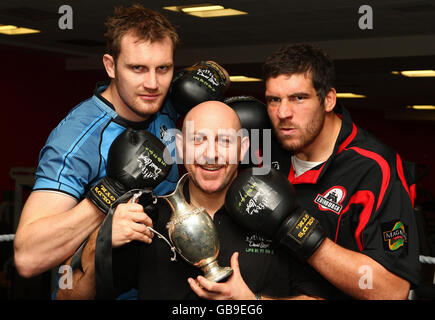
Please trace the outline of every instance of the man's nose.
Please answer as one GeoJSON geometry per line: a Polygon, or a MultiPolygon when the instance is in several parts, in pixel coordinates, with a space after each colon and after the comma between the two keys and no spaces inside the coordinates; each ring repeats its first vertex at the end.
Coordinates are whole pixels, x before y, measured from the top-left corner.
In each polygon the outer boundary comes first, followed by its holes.
{"type": "Polygon", "coordinates": [[[149,70],[145,75],[145,77],[143,85],[146,89],[152,90],[156,90],[158,87],[158,82],[156,72],[155,70],[149,70]]]}
{"type": "Polygon", "coordinates": [[[287,100],[283,100],[279,106],[277,111],[277,115],[279,119],[291,118],[293,115],[293,107],[291,103],[287,100]]]}
{"type": "Polygon", "coordinates": [[[214,141],[210,141],[209,139],[207,146],[207,148],[205,148],[203,155],[206,160],[206,163],[209,164],[213,164],[217,163],[218,156],[219,154],[218,145],[219,144],[214,141]]]}

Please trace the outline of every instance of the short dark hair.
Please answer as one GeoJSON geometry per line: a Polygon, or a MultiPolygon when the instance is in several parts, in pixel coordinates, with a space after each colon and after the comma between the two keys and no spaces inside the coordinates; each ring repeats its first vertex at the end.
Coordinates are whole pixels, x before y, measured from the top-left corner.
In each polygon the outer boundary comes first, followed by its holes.
{"type": "Polygon", "coordinates": [[[335,68],[332,60],[324,50],[307,43],[300,43],[298,44],[286,45],[267,58],[263,66],[263,74],[264,80],[282,75],[290,75],[310,72],[312,76],[313,86],[320,100],[322,104],[326,95],[334,86],[335,78],[335,68]]]}
{"type": "Polygon", "coordinates": [[[105,23],[107,30],[105,34],[107,45],[107,53],[113,56],[114,60],[116,60],[120,52],[120,43],[123,36],[127,33],[132,31],[139,39],[152,42],[161,40],[168,36],[171,39],[174,50],[179,42],[179,37],[175,29],[164,15],[159,12],[146,8],[139,4],[135,4],[129,7],[119,6],[120,7],[115,7],[113,16],[109,17],[105,23]]]}

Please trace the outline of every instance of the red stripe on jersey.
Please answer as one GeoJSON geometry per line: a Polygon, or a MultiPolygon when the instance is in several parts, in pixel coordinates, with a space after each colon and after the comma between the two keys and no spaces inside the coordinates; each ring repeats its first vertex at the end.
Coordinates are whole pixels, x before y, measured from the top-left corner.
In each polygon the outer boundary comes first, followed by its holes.
{"type": "Polygon", "coordinates": [[[410,186],[410,194],[413,207],[414,207],[414,205],[416,197],[416,185],[414,184],[410,186]]]}
{"type": "Polygon", "coordinates": [[[342,212],[338,221],[337,227],[336,231],[335,242],[337,242],[340,222],[341,216],[349,210],[351,204],[359,204],[363,206],[363,209],[360,214],[359,218],[359,222],[355,232],[355,239],[357,243],[359,249],[361,252],[364,248],[363,245],[362,232],[367,224],[370,218],[373,208],[375,200],[375,196],[371,191],[367,190],[360,190],[355,193],[350,199],[348,204],[342,212]]]}
{"type": "Polygon", "coordinates": [[[390,177],[390,168],[386,160],[378,154],[374,152],[359,148],[360,147],[352,147],[348,149],[350,150],[351,149],[366,157],[370,158],[376,161],[379,165],[381,169],[382,173],[382,180],[381,189],[379,194],[378,201],[376,206],[376,210],[377,210],[382,202],[384,196],[389,183],[390,177]]]}
{"type": "Polygon", "coordinates": [[[324,167],[326,163],[326,161],[319,169],[315,170],[309,170],[297,177],[295,177],[294,169],[292,165],[289,173],[288,180],[293,184],[299,184],[303,183],[308,184],[313,184],[317,183],[317,180],[324,167]]]}
{"type": "Polygon", "coordinates": [[[355,124],[353,122],[352,124],[352,131],[351,133],[344,141],[340,146],[337,152],[338,155],[341,152],[350,144],[357,134],[357,128],[355,124]]]}
{"type": "Polygon", "coordinates": [[[396,164],[398,175],[406,191],[409,195],[411,199],[412,203],[413,208],[414,207],[415,195],[416,197],[415,190],[415,185],[413,185],[413,192],[411,192],[411,190],[406,181],[406,180],[403,169],[403,163],[401,158],[398,153],[397,155],[396,153],[396,164]]]}

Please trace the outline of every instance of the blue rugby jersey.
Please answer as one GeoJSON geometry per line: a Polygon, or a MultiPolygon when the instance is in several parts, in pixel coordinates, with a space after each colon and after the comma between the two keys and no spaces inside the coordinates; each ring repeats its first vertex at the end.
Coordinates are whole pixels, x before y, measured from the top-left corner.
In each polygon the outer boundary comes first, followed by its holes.
{"type": "MultiPolygon", "coordinates": [[[[149,119],[140,123],[128,121],[122,118],[115,112],[114,107],[100,95],[107,87],[109,83],[99,83],[93,96],[74,107],[50,134],[45,145],[40,152],[35,184],[32,190],[49,190],[58,191],[70,195],[78,200],[82,199],[93,185],[106,175],[106,166],[108,151],[114,139],[128,127],[132,127],[136,129],[144,129],[161,139],[169,148],[175,160],[175,150],[173,140],[163,139],[165,131],[176,127],[176,121],[178,116],[169,99],[165,100],[161,109],[149,119]]],[[[175,163],[166,179],[154,189],[159,196],[174,190],[178,179],[178,168],[175,163]]]]}

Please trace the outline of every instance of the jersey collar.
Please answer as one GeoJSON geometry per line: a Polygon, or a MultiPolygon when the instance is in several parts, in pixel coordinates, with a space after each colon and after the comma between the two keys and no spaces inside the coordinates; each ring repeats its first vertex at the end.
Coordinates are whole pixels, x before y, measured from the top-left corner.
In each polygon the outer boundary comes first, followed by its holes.
{"type": "Polygon", "coordinates": [[[293,166],[291,166],[288,178],[292,184],[316,184],[326,171],[329,166],[338,154],[342,151],[352,142],[355,137],[357,132],[357,128],[353,122],[349,113],[338,101],[333,111],[342,119],[342,122],[339,134],[335,144],[333,152],[326,162],[315,167],[301,175],[295,178],[295,175],[293,166]]]}
{"type": "MultiPolygon", "coordinates": [[[[154,121],[155,117],[155,114],[146,120],[138,122],[131,121],[124,118],[116,114],[113,121],[119,124],[124,127],[128,128],[132,128],[136,130],[145,130],[149,127],[150,123],[154,121]]],[[[103,97],[101,93],[107,88],[110,83],[110,80],[103,81],[97,82],[96,87],[94,91],[94,95],[107,106],[115,112],[115,108],[112,103],[107,100],[107,99],[103,97]]]]}

